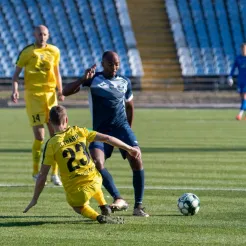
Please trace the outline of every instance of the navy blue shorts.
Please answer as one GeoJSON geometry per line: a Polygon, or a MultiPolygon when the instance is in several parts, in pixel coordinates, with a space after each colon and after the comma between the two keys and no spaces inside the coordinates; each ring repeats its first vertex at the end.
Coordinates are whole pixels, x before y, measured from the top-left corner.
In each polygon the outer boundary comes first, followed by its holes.
{"type": "MultiPolygon", "coordinates": [[[[134,146],[138,146],[138,143],[134,133],[133,132],[129,125],[124,125],[124,126],[113,128],[103,131],[98,131],[101,133],[109,135],[115,137],[119,139],[125,143],[133,147],[134,146]]],[[[97,148],[102,150],[103,151],[105,155],[105,159],[109,158],[111,155],[113,151],[114,147],[108,144],[101,142],[92,142],[89,147],[90,150],[93,149],[97,148]]],[[[124,159],[126,159],[126,153],[128,153],[124,150],[120,149],[121,154],[124,159]]]]}
{"type": "Polygon", "coordinates": [[[241,93],[246,93],[246,84],[240,84],[242,85],[238,85],[237,91],[239,92],[237,93],[243,94],[241,93]]]}

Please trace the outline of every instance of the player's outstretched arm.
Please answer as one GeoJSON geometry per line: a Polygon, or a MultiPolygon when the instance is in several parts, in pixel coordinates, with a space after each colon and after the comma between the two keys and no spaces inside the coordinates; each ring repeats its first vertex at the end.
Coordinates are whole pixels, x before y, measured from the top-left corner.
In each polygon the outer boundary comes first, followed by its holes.
{"type": "Polygon", "coordinates": [[[125,150],[132,156],[138,159],[141,158],[141,152],[140,150],[129,145],[116,138],[105,134],[97,133],[97,134],[94,141],[97,141],[104,142],[118,148],[125,150]]]}
{"type": "Polygon", "coordinates": [[[94,76],[96,68],[96,67],[95,63],[93,66],[85,71],[85,73],[82,78],[80,78],[77,80],[73,82],[69,83],[65,85],[62,92],[64,96],[68,96],[76,93],[80,90],[80,86],[84,84],[88,79],[90,79],[94,76]]]}
{"type": "Polygon", "coordinates": [[[12,80],[12,89],[11,100],[15,103],[17,103],[19,98],[18,84],[19,74],[20,74],[22,70],[23,69],[17,66],[16,67],[12,80]]]}
{"type": "Polygon", "coordinates": [[[31,201],[28,206],[27,206],[23,212],[24,213],[28,212],[29,210],[30,209],[37,204],[38,199],[45,185],[45,184],[47,177],[49,171],[51,166],[42,164],[39,175],[37,180],[36,183],[33,197],[31,201]]]}

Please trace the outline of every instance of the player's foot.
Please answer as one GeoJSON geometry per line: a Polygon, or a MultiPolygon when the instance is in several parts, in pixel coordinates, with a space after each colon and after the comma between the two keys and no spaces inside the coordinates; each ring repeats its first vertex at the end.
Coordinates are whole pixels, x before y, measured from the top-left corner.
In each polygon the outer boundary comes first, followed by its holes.
{"type": "Polygon", "coordinates": [[[58,186],[62,186],[62,183],[58,175],[52,175],[51,177],[51,181],[54,185],[58,186]]]}
{"type": "Polygon", "coordinates": [[[127,202],[123,199],[119,198],[121,199],[118,199],[114,200],[114,201],[110,206],[113,213],[116,211],[122,211],[127,210],[129,206],[127,202]]]}
{"type": "Polygon", "coordinates": [[[133,215],[136,216],[145,217],[149,217],[149,213],[148,215],[144,210],[144,208],[140,206],[140,207],[135,208],[133,211],[133,215]]]}
{"type": "Polygon", "coordinates": [[[110,216],[110,215],[112,212],[112,211],[109,205],[106,204],[106,205],[99,206],[99,207],[101,210],[101,215],[110,216]]]}
{"type": "Polygon", "coordinates": [[[241,115],[237,115],[236,118],[236,120],[240,120],[238,121],[242,120],[242,116],[241,115]]]}
{"type": "Polygon", "coordinates": [[[97,221],[101,224],[124,224],[124,219],[121,217],[111,217],[103,215],[98,215],[97,217],[97,221]]]}

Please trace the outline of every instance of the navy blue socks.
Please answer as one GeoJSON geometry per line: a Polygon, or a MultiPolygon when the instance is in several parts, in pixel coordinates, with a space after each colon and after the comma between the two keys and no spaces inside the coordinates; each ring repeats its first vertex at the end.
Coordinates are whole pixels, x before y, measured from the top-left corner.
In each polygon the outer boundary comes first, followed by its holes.
{"type": "Polygon", "coordinates": [[[111,175],[106,168],[103,169],[99,171],[101,173],[103,180],[103,185],[110,194],[114,199],[121,198],[120,195],[119,191],[118,190],[115,185],[114,181],[111,175]]]}
{"type": "Polygon", "coordinates": [[[141,206],[143,198],[144,192],[144,170],[140,170],[136,171],[133,171],[133,183],[135,199],[135,203],[134,208],[137,208],[140,204],[141,206]]]}

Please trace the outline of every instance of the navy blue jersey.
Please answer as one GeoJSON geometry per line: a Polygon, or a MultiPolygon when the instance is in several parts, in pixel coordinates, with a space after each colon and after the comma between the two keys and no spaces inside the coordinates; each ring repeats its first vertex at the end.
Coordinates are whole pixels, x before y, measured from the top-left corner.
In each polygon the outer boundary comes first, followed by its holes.
{"type": "Polygon", "coordinates": [[[231,71],[230,76],[233,76],[236,68],[238,68],[238,77],[237,82],[239,86],[244,85],[242,84],[246,84],[246,56],[238,55],[240,56],[237,56],[234,63],[231,71]]]}
{"type": "Polygon", "coordinates": [[[101,131],[115,127],[121,126],[125,124],[128,124],[125,107],[125,102],[132,100],[133,96],[132,92],[131,83],[129,79],[125,77],[118,75],[110,79],[106,79],[101,71],[95,74],[93,78],[87,81],[82,85],[90,88],[89,95],[89,101],[91,113],[92,115],[93,129],[100,132],[101,131]]]}

